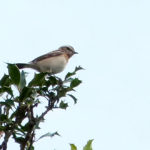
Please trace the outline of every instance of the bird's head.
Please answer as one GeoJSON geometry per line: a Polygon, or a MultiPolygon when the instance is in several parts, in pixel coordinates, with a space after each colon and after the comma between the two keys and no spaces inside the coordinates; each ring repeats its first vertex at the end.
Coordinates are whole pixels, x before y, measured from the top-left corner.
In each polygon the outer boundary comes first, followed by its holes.
{"type": "Polygon", "coordinates": [[[74,55],[74,54],[78,54],[74,49],[72,46],[62,46],[58,49],[62,51],[63,51],[70,57],[74,55]]]}

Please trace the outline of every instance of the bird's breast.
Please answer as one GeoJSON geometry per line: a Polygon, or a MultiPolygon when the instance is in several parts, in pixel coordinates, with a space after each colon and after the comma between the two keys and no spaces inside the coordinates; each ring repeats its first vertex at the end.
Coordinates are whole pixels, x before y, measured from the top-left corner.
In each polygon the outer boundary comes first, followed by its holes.
{"type": "Polygon", "coordinates": [[[66,56],[65,58],[62,54],[62,56],[52,57],[42,60],[38,62],[37,63],[38,67],[39,66],[41,72],[48,72],[53,73],[55,74],[60,72],[63,71],[68,61],[66,58],[66,56]]]}

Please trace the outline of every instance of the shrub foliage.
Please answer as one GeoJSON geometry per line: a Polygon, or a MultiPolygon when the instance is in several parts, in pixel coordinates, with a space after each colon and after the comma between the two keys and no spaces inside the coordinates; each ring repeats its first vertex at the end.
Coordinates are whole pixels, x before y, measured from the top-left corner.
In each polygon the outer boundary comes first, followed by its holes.
{"type": "MultiPolygon", "coordinates": [[[[39,126],[44,120],[44,118],[48,112],[54,109],[66,109],[68,106],[68,98],[70,97],[76,104],[77,98],[71,93],[74,92],[76,87],[80,85],[81,82],[82,81],[75,77],[77,71],[82,69],[80,66],[75,68],[74,72],[68,72],[64,79],[62,79],[54,75],[47,73],[36,73],[33,78],[27,82],[27,73],[23,71],[21,73],[16,66],[12,64],[8,64],[8,74],[4,74],[0,81],[0,134],[2,142],[1,141],[0,149],[5,150],[7,149],[9,139],[12,138],[20,145],[20,150],[34,150],[34,143],[36,140],[36,136],[35,131],[41,128],[39,126]],[[44,106],[42,110],[37,111],[40,105],[43,105],[44,102],[44,106]]],[[[53,134],[49,134],[49,136],[60,135],[56,132],[53,134]]]]}

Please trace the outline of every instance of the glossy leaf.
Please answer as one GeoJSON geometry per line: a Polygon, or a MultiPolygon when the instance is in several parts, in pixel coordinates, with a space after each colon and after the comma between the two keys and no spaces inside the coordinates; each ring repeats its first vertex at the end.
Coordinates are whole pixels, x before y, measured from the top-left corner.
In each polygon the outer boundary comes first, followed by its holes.
{"type": "Polygon", "coordinates": [[[71,148],[71,150],[77,150],[77,148],[74,144],[70,144],[71,148]]]}
{"type": "Polygon", "coordinates": [[[1,87],[5,86],[9,86],[11,83],[9,76],[5,74],[0,81],[0,86],[3,86],[1,87]]]}
{"type": "Polygon", "coordinates": [[[34,150],[34,146],[32,146],[28,149],[30,150],[34,150]]]}
{"type": "Polygon", "coordinates": [[[31,97],[31,96],[33,93],[33,89],[29,87],[24,87],[20,94],[20,98],[19,96],[20,101],[22,101],[27,98],[31,97]]]}
{"type": "Polygon", "coordinates": [[[91,140],[89,140],[83,149],[84,150],[92,150],[92,145],[93,139],[91,140]]]}
{"type": "Polygon", "coordinates": [[[19,90],[21,91],[26,85],[26,74],[23,70],[21,73],[20,79],[19,90]]]}
{"type": "Polygon", "coordinates": [[[61,100],[59,107],[59,108],[64,109],[66,109],[68,107],[68,103],[66,103],[62,101],[61,100]]]}
{"type": "Polygon", "coordinates": [[[2,121],[2,122],[7,120],[8,119],[7,116],[8,115],[0,114],[0,121],[2,121]]]}
{"type": "Polygon", "coordinates": [[[11,88],[12,87],[5,87],[5,86],[2,88],[0,88],[0,94],[2,94],[6,92],[7,93],[11,95],[12,96],[13,96],[13,92],[11,88]]]}
{"type": "Polygon", "coordinates": [[[61,97],[65,97],[68,90],[68,88],[62,88],[60,89],[61,88],[57,89],[59,99],[61,97]]]}
{"type": "Polygon", "coordinates": [[[65,75],[65,80],[70,77],[76,74],[76,72],[83,69],[82,67],[78,66],[78,68],[77,66],[73,72],[68,72],[66,76],[65,75]]]}
{"type": "Polygon", "coordinates": [[[58,84],[58,80],[55,78],[57,77],[51,76],[48,78],[47,84],[48,86],[53,85],[53,86],[58,84]]]}
{"type": "Polygon", "coordinates": [[[54,137],[55,135],[59,136],[61,135],[57,132],[51,133],[49,132],[41,136],[38,140],[39,140],[46,137],[54,137]]]}
{"type": "Polygon", "coordinates": [[[12,108],[10,107],[14,106],[14,101],[10,99],[7,100],[3,102],[0,102],[1,105],[5,105],[7,107],[12,108]]]}
{"type": "Polygon", "coordinates": [[[18,136],[14,137],[15,141],[18,143],[22,143],[26,140],[22,137],[16,137],[18,136]]]}
{"type": "Polygon", "coordinates": [[[2,126],[0,126],[0,131],[4,131],[6,127],[2,126]]]}
{"type": "Polygon", "coordinates": [[[72,81],[70,85],[71,88],[77,87],[82,81],[77,78],[76,78],[73,80],[72,81]]]}
{"type": "Polygon", "coordinates": [[[17,65],[12,64],[8,64],[8,71],[11,79],[15,85],[19,85],[20,79],[20,74],[19,69],[15,66],[17,65]]]}
{"type": "Polygon", "coordinates": [[[45,84],[45,77],[46,73],[38,73],[40,74],[35,74],[34,78],[33,79],[32,81],[31,79],[31,83],[30,81],[29,86],[43,86],[41,85],[45,84]]]}
{"type": "Polygon", "coordinates": [[[77,98],[71,94],[68,94],[68,96],[69,96],[73,99],[75,104],[77,103],[77,98]]]}
{"type": "Polygon", "coordinates": [[[68,72],[66,76],[65,75],[65,80],[74,75],[75,75],[75,72],[68,72]]]}

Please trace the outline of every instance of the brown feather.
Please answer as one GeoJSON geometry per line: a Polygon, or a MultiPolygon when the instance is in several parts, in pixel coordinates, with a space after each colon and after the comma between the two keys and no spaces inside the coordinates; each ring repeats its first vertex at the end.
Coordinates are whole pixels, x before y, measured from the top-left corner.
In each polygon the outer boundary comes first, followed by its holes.
{"type": "Polygon", "coordinates": [[[35,62],[41,61],[48,58],[62,55],[63,53],[63,52],[59,50],[56,50],[51,52],[38,57],[31,61],[33,63],[37,63],[35,62]]]}

